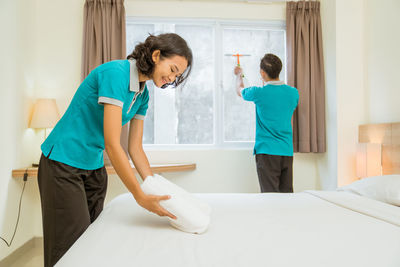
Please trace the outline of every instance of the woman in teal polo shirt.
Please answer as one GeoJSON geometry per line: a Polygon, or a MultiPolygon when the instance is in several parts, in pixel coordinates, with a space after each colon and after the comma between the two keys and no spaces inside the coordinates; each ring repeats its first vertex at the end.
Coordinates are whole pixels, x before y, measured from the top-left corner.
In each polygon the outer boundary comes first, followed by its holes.
{"type": "Polygon", "coordinates": [[[120,144],[121,127],[130,121],[129,143],[128,148],[130,156],[140,176],[144,178],[153,175],[147,158],[142,146],[143,120],[147,110],[149,97],[148,90],[145,84],[146,80],[153,80],[156,86],[163,88],[169,85],[180,85],[189,75],[192,63],[192,53],[185,40],[176,34],[169,33],[156,36],[151,35],[142,43],[138,44],[126,60],[116,60],[100,65],[91,72],[79,87],[65,113],[41,147],[43,153],[40,160],[38,178],[41,200],[43,223],[45,267],[53,266],[102,211],[107,185],[107,174],[104,166],[103,151],[105,149],[116,172],[139,205],[152,212],[162,216],[176,217],[160,206],[159,201],[168,199],[170,196],[161,196],[147,195],[142,191],[131,167],[127,156],[120,144]]]}

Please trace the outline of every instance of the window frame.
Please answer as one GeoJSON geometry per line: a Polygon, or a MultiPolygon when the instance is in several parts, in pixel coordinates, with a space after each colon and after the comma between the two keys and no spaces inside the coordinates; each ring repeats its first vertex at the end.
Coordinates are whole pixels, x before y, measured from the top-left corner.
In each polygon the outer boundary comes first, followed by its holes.
{"type": "MultiPolygon", "coordinates": [[[[200,26],[209,26],[213,27],[214,37],[214,46],[215,78],[214,85],[215,85],[213,97],[213,144],[143,144],[143,148],[147,151],[168,150],[213,150],[217,149],[236,150],[248,150],[253,149],[255,141],[224,141],[224,136],[223,81],[222,71],[223,59],[223,31],[225,28],[232,29],[253,29],[282,31],[286,32],[286,25],[285,21],[279,20],[242,20],[220,19],[212,19],[198,18],[192,19],[184,18],[140,17],[126,16],[126,25],[139,24],[174,24],[200,26]]],[[[287,58],[286,43],[286,34],[284,34],[285,56],[285,63],[287,58]]],[[[286,63],[283,67],[285,68],[285,82],[287,79],[286,63]]]]}

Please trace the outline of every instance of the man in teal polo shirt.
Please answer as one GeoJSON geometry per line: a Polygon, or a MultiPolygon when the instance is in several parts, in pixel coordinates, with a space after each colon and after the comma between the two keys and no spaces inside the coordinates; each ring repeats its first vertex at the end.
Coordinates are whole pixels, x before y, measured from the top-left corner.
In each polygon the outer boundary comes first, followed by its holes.
{"type": "Polygon", "coordinates": [[[112,165],[121,180],[140,206],[160,216],[176,217],[161,206],[160,201],[169,199],[169,196],[148,195],[143,192],[132,168],[127,155],[120,141],[122,125],[129,123],[128,151],[134,165],[143,180],[153,175],[146,155],[142,147],[143,127],[143,120],[148,107],[149,95],[145,82],[151,79],[157,87],[181,84],[189,75],[192,63],[192,53],[185,40],[175,33],[168,33],[155,36],[151,35],[143,42],[138,44],[126,60],[116,60],[105,63],[92,70],[79,87],[65,113],[41,147],[42,151],[38,172],[38,181],[41,199],[44,245],[44,267],[52,267],[97,217],[102,212],[107,186],[107,174],[103,158],[103,151],[106,150],[112,165]]]}
{"type": "Polygon", "coordinates": [[[260,63],[260,73],[266,85],[262,87],[252,87],[244,88],[241,67],[235,67],[235,73],[237,76],[237,92],[244,100],[254,102],[256,109],[256,133],[255,144],[253,152],[256,158],[257,171],[260,185],[261,192],[293,192],[293,176],[292,172],[293,158],[293,143],[291,119],[294,111],[298,104],[299,96],[297,89],[287,85],[278,79],[282,66],[281,60],[273,54],[266,54],[262,59],[260,63]]]}

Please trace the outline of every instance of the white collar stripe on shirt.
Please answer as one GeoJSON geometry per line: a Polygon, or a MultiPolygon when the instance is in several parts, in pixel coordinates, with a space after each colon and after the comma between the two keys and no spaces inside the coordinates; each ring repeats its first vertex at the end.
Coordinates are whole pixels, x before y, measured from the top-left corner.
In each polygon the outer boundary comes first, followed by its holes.
{"type": "Polygon", "coordinates": [[[282,81],[269,81],[265,84],[268,85],[268,84],[275,85],[282,85],[285,83],[282,81]]]}
{"type": "Polygon", "coordinates": [[[130,91],[142,93],[144,89],[144,87],[143,85],[141,89],[140,87],[139,76],[137,67],[136,66],[136,61],[131,59],[129,60],[130,64],[130,91]]]}

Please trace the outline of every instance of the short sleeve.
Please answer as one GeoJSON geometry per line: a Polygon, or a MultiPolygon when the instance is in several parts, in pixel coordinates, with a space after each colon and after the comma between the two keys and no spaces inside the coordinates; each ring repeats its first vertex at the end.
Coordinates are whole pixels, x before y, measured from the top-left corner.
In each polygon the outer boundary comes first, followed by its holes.
{"type": "Polygon", "coordinates": [[[111,104],[119,106],[122,108],[128,91],[129,90],[125,80],[124,74],[121,70],[117,69],[107,69],[98,72],[98,104],[111,104]]]}
{"type": "Polygon", "coordinates": [[[134,118],[144,120],[145,116],[147,112],[149,99],[149,95],[148,90],[146,85],[145,88],[142,94],[143,94],[143,97],[142,102],[139,108],[134,117],[134,118]]]}
{"type": "Polygon", "coordinates": [[[249,101],[255,101],[257,97],[258,91],[262,88],[260,87],[252,86],[254,87],[249,87],[242,90],[241,93],[242,96],[244,100],[249,101]]]}

